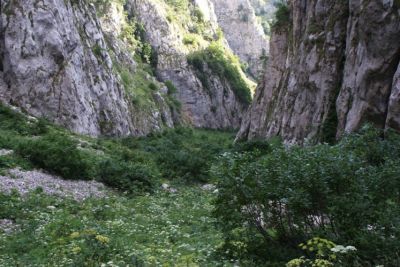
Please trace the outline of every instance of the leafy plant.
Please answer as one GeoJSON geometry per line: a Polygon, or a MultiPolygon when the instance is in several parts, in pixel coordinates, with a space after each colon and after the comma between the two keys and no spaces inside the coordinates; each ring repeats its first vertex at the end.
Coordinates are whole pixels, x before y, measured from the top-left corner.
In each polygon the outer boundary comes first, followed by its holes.
{"type": "Polygon", "coordinates": [[[286,265],[286,267],[322,267],[345,266],[362,266],[357,263],[357,258],[355,254],[357,250],[354,246],[349,246],[337,245],[329,240],[317,237],[314,237],[305,243],[301,243],[299,246],[307,255],[311,254],[313,256],[309,258],[305,256],[289,261],[286,265]]]}
{"type": "Polygon", "coordinates": [[[372,127],[368,126],[359,133],[348,136],[334,146],[324,144],[310,147],[292,147],[288,149],[281,145],[271,144],[270,152],[251,151],[239,153],[225,154],[212,169],[213,176],[219,181],[219,194],[216,202],[215,216],[219,219],[221,228],[225,234],[227,247],[235,252],[232,242],[242,242],[246,245],[249,256],[278,261],[296,257],[296,244],[313,236],[325,236],[334,242],[351,243],[360,249],[359,257],[366,263],[381,264],[395,264],[388,259],[397,259],[396,248],[398,244],[400,211],[399,206],[400,162],[399,135],[390,133],[382,140],[382,133],[372,127]],[[239,229],[244,233],[240,235],[233,234],[239,229]],[[279,249],[286,252],[278,254],[279,249]]]}
{"type": "Polygon", "coordinates": [[[288,6],[288,2],[285,0],[281,0],[277,2],[276,1],[275,8],[276,6],[275,19],[272,26],[275,28],[279,28],[288,26],[290,22],[290,10],[288,6]]]}
{"type": "Polygon", "coordinates": [[[79,149],[77,141],[62,133],[50,133],[41,137],[33,139],[26,139],[20,142],[16,148],[16,153],[31,162],[35,166],[49,171],[62,176],[67,179],[84,180],[93,179],[95,172],[95,165],[92,158],[85,152],[79,149]]]}
{"type": "Polygon", "coordinates": [[[143,163],[127,163],[122,161],[110,159],[107,159],[102,161],[99,165],[98,176],[98,180],[109,186],[129,193],[139,193],[145,191],[149,191],[153,185],[153,181],[157,178],[157,174],[149,168],[143,163]]]}

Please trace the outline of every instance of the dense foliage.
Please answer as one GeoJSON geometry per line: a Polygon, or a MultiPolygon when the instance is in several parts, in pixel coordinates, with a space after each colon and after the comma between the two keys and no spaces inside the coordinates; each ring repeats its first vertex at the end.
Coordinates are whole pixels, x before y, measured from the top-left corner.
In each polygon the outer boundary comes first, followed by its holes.
{"type": "Polygon", "coordinates": [[[177,129],[165,131],[161,133],[142,138],[128,138],[121,141],[123,145],[132,149],[136,149],[149,153],[155,161],[161,172],[163,177],[169,179],[177,179],[192,182],[207,182],[209,179],[209,170],[211,165],[219,154],[226,150],[230,149],[234,135],[233,133],[225,133],[209,130],[195,130],[187,128],[177,128],[177,129]]]}
{"type": "Polygon", "coordinates": [[[217,131],[180,128],[169,130],[146,137],[117,139],[107,138],[95,139],[70,133],[43,120],[33,119],[0,105],[0,149],[10,149],[15,152],[0,158],[0,174],[6,174],[10,167],[39,168],[67,179],[96,179],[117,190],[110,198],[87,200],[83,203],[46,196],[39,191],[23,198],[17,195],[1,195],[0,219],[10,219],[22,229],[11,235],[0,232],[0,264],[40,266],[43,262],[52,261],[78,266],[110,261],[114,264],[133,264],[139,266],[150,264],[197,264],[203,266],[216,266],[218,262],[237,262],[245,266],[312,266],[316,264],[335,264],[332,266],[399,266],[398,251],[400,230],[400,136],[389,131],[384,134],[369,125],[358,133],[346,137],[335,145],[324,144],[302,147],[285,147],[279,139],[267,141],[257,140],[232,145],[233,133],[222,133],[217,131]],[[160,183],[173,183],[178,190],[176,194],[160,190],[160,183]],[[218,192],[200,190],[201,182],[217,183],[218,192]],[[343,256],[342,249],[351,252],[349,258],[343,256]],[[214,204],[214,219],[209,217],[214,204]],[[332,242],[346,246],[332,246],[332,242]],[[332,250],[323,250],[320,245],[332,250]]]}
{"type": "Polygon", "coordinates": [[[60,133],[51,133],[32,139],[24,139],[15,147],[15,152],[19,155],[30,161],[34,165],[40,168],[48,170],[50,172],[61,175],[65,178],[70,179],[84,180],[93,179],[95,174],[94,162],[91,161],[90,155],[79,149],[78,148],[78,142],[67,135],[60,133]]]}
{"type": "Polygon", "coordinates": [[[115,266],[132,266],[136,267],[159,266],[217,266],[224,263],[212,256],[222,240],[218,231],[213,227],[215,219],[210,216],[212,207],[211,202],[213,195],[198,188],[180,186],[178,194],[159,191],[152,194],[130,198],[119,195],[113,195],[104,199],[88,199],[83,202],[48,196],[37,191],[25,197],[0,194],[0,219],[10,219],[21,229],[10,235],[0,232],[0,266],[115,266]]]}
{"type": "Polygon", "coordinates": [[[296,244],[316,236],[325,237],[335,242],[353,245],[359,250],[359,255],[365,266],[369,264],[395,266],[399,259],[398,251],[400,232],[400,136],[389,132],[384,139],[381,132],[371,127],[366,127],[359,133],[347,137],[334,146],[324,144],[308,147],[295,147],[287,148],[281,145],[271,144],[269,153],[262,153],[256,149],[248,152],[228,154],[222,156],[219,163],[213,169],[213,174],[219,181],[219,192],[215,212],[226,239],[225,245],[234,257],[241,257],[283,263],[299,254],[296,244]]]}
{"type": "MultiPolygon", "coordinates": [[[[204,182],[210,180],[208,171],[215,157],[232,146],[233,133],[222,133],[218,131],[183,128],[172,129],[146,137],[139,138],[135,137],[118,139],[106,138],[94,139],[83,136],[76,135],[41,120],[28,121],[25,116],[0,105],[0,118],[2,122],[0,129],[0,148],[12,148],[15,152],[11,157],[0,157],[0,168],[8,168],[20,165],[29,167],[33,166],[61,176],[67,179],[84,180],[97,179],[114,188],[130,192],[140,191],[144,189],[148,190],[161,179],[178,179],[187,182],[204,182]]],[[[170,91],[174,90],[173,85],[169,84],[170,91]]]]}
{"type": "Polygon", "coordinates": [[[275,18],[273,22],[273,28],[278,29],[283,27],[287,27],[290,22],[290,11],[287,0],[280,0],[275,3],[276,10],[275,14],[275,18]]]}

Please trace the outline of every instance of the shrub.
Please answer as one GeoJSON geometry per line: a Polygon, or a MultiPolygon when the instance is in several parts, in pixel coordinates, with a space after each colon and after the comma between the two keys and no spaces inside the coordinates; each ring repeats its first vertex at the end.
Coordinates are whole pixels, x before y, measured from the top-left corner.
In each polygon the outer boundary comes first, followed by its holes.
{"type": "Polygon", "coordinates": [[[400,245],[400,210],[399,206],[400,184],[400,135],[389,133],[384,140],[381,132],[370,127],[365,127],[361,133],[348,136],[336,145],[332,146],[326,144],[309,147],[292,147],[288,149],[280,145],[271,145],[271,152],[265,154],[255,151],[227,154],[221,157],[212,170],[212,174],[219,180],[219,194],[216,201],[215,215],[219,220],[226,239],[225,246],[234,251],[233,243],[241,242],[245,244],[249,255],[280,262],[296,257],[297,251],[297,244],[314,236],[322,236],[339,243],[351,243],[360,250],[359,257],[367,264],[380,264],[391,265],[398,256],[396,248],[400,245]]]}
{"type": "Polygon", "coordinates": [[[188,34],[183,37],[183,44],[188,45],[190,45],[197,46],[199,43],[197,35],[193,34],[188,34]]]}
{"type": "Polygon", "coordinates": [[[167,80],[165,83],[165,84],[168,89],[168,94],[171,95],[176,93],[177,92],[177,88],[174,85],[170,80],[167,80]]]}
{"type": "Polygon", "coordinates": [[[282,1],[278,1],[275,5],[276,9],[275,15],[275,19],[273,23],[273,27],[275,28],[279,28],[284,27],[289,25],[290,21],[290,12],[287,1],[284,0],[280,0],[282,1]]]}
{"type": "Polygon", "coordinates": [[[103,54],[103,50],[101,46],[100,45],[96,43],[92,48],[92,51],[95,56],[99,59],[101,59],[103,55],[101,54],[103,54]]]}
{"type": "Polygon", "coordinates": [[[145,191],[149,191],[152,187],[152,183],[157,176],[154,171],[153,171],[144,164],[143,163],[127,162],[122,161],[113,159],[107,159],[102,161],[99,165],[98,172],[98,180],[111,187],[130,193],[136,193],[145,191]]]}
{"type": "Polygon", "coordinates": [[[149,89],[153,91],[157,91],[158,90],[158,86],[154,83],[152,81],[149,85],[149,89]]]}
{"type": "Polygon", "coordinates": [[[11,131],[20,135],[36,135],[45,134],[48,130],[48,123],[46,120],[42,119],[28,120],[26,116],[23,114],[13,110],[5,106],[0,103],[0,130],[11,131]]]}
{"type": "Polygon", "coordinates": [[[206,130],[195,130],[184,128],[176,128],[158,134],[154,134],[145,138],[128,138],[123,141],[123,145],[130,148],[147,152],[152,155],[153,159],[156,163],[163,177],[169,179],[181,179],[188,182],[204,182],[209,180],[209,169],[214,158],[223,151],[231,146],[232,135],[229,133],[222,134],[206,130]]]}
{"type": "Polygon", "coordinates": [[[322,267],[345,266],[361,266],[357,261],[356,251],[358,250],[355,247],[351,246],[336,245],[336,244],[328,240],[316,237],[311,239],[304,243],[302,243],[298,246],[303,250],[304,250],[306,255],[296,259],[292,260],[286,264],[286,267],[322,267]],[[310,258],[305,256],[311,256],[310,258]]]}
{"type": "Polygon", "coordinates": [[[145,63],[152,63],[153,59],[152,61],[153,51],[152,46],[148,43],[143,43],[142,46],[140,54],[142,59],[145,63]]]}
{"type": "Polygon", "coordinates": [[[76,180],[79,179],[86,180],[94,178],[95,163],[88,154],[77,147],[77,141],[62,133],[50,133],[44,136],[34,139],[26,139],[19,144],[16,149],[16,153],[27,159],[35,166],[46,170],[55,174],[57,174],[67,179],[72,179],[76,180]]]}

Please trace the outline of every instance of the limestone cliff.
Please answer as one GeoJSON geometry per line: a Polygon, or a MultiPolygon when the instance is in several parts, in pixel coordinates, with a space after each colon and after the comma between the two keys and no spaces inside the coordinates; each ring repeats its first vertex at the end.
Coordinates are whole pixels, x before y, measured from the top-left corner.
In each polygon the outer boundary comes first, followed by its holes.
{"type": "Polygon", "coordinates": [[[102,28],[96,15],[95,6],[83,0],[18,1],[1,0],[0,35],[0,101],[13,105],[35,116],[43,117],[79,133],[94,135],[141,135],[162,128],[170,120],[161,118],[171,114],[168,110],[164,112],[165,101],[158,92],[156,98],[148,101],[161,103],[148,112],[134,104],[125,87],[115,66],[129,66],[131,74],[135,72],[135,63],[122,43],[115,40],[112,45],[106,41],[102,28]]]}
{"type": "Polygon", "coordinates": [[[75,0],[23,1],[1,0],[0,36],[0,101],[17,107],[33,116],[44,117],[51,121],[82,134],[123,136],[128,135],[143,135],[182,123],[187,123],[197,127],[218,128],[238,128],[243,114],[250,102],[250,93],[243,98],[243,88],[247,86],[246,78],[227,43],[220,33],[213,5],[210,0],[178,1],[151,0],[125,0],[121,1],[75,0]],[[204,56],[210,56],[207,49],[212,43],[220,43],[226,60],[212,58],[214,66],[200,60],[189,63],[189,55],[202,52],[204,56]],[[184,5],[171,7],[171,3],[184,5]],[[221,71],[215,74],[215,68],[221,71]]]}
{"type": "MultiPolygon", "coordinates": [[[[151,45],[157,55],[156,72],[159,79],[165,82],[170,81],[177,88],[176,97],[182,104],[182,115],[184,120],[197,127],[218,128],[239,128],[242,115],[247,107],[247,103],[239,98],[230,80],[213,72],[207,64],[200,63],[200,71],[188,62],[188,57],[196,52],[205,51],[210,44],[217,41],[224,45],[226,50],[230,51],[225,40],[221,40],[219,35],[212,3],[207,0],[199,0],[180,5],[172,5],[168,1],[156,0],[128,0],[128,13],[143,24],[146,34],[146,39],[151,45]]],[[[245,76],[239,70],[238,75],[245,76]]]]}
{"type": "Polygon", "coordinates": [[[217,17],[219,26],[221,27],[230,46],[234,53],[238,55],[242,62],[248,63],[249,72],[252,77],[257,78],[262,74],[263,68],[263,61],[268,54],[269,46],[267,38],[264,33],[261,23],[256,19],[255,12],[251,3],[247,0],[232,0],[228,1],[212,0],[217,17]]]}
{"type": "Polygon", "coordinates": [[[400,1],[362,1],[358,0],[340,1],[316,0],[306,1],[290,1],[289,7],[281,6],[279,10],[279,17],[275,24],[271,41],[270,58],[263,81],[259,85],[252,105],[245,117],[237,139],[280,136],[288,142],[303,142],[307,139],[313,141],[330,141],[346,132],[354,131],[366,122],[371,122],[382,128],[389,127],[399,130],[399,75],[400,49],[400,1]]]}

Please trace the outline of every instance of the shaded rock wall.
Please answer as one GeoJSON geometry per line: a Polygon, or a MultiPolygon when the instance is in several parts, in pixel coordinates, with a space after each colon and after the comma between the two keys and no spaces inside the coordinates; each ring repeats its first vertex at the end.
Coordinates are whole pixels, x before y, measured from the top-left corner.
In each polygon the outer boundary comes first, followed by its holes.
{"type": "Polygon", "coordinates": [[[391,127],[400,130],[398,122],[400,115],[398,106],[399,102],[399,84],[397,71],[400,60],[400,5],[398,1],[363,1],[357,0],[341,1],[314,0],[310,1],[301,0],[290,2],[290,14],[286,21],[279,23],[272,34],[270,59],[264,79],[258,87],[254,101],[244,119],[237,139],[268,138],[274,136],[281,136],[287,142],[301,143],[308,139],[314,141],[330,141],[346,132],[354,131],[366,122],[371,122],[382,128],[391,127]]]}
{"type": "Polygon", "coordinates": [[[0,41],[2,67],[0,77],[0,99],[4,102],[17,106],[35,116],[47,118],[76,132],[94,135],[130,135],[134,130],[130,115],[129,106],[125,97],[123,88],[118,81],[112,70],[112,60],[107,51],[107,46],[93,7],[81,1],[68,1],[60,0],[38,1],[29,0],[23,1],[3,0],[1,12],[1,30],[2,37],[0,41]]]}

